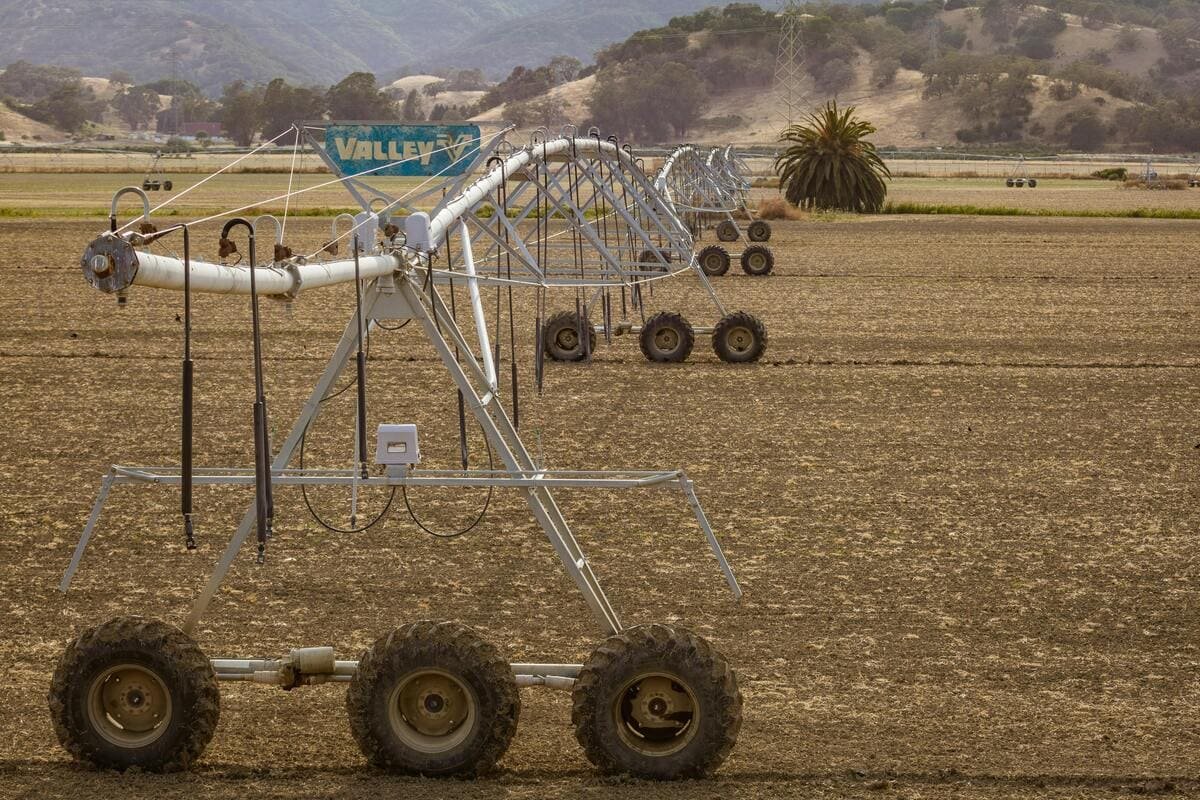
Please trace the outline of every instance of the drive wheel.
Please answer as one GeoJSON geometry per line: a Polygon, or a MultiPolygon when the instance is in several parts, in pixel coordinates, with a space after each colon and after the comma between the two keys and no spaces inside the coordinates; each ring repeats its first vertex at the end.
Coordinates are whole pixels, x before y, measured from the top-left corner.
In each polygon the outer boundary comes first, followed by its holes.
{"type": "Polygon", "coordinates": [[[718,245],[710,245],[701,250],[698,256],[698,263],[705,274],[709,276],[721,276],[727,273],[731,262],[730,255],[726,249],[718,245]]]}
{"type": "Polygon", "coordinates": [[[735,745],[742,719],[742,699],[734,673],[724,658],[706,640],[684,629],[655,624],[635,627],[609,638],[592,653],[576,680],[572,698],[572,723],[587,758],[602,771],[660,780],[705,777],[717,769],[735,745]]]}
{"type": "Polygon", "coordinates": [[[219,716],[219,691],[212,665],[192,639],[171,624],[136,617],[119,617],[86,631],[68,645],[53,675],[48,699],[53,724],[60,743],[75,759],[98,767],[121,770],[135,767],[161,773],[185,769],[201,756],[215,731],[219,716]]]}
{"type": "Polygon", "coordinates": [[[740,233],[736,224],[732,221],[727,219],[719,223],[716,227],[716,235],[718,240],[724,242],[733,242],[738,240],[740,233]]]}
{"type": "Polygon", "coordinates": [[[671,260],[671,251],[664,249],[656,250],[647,249],[642,251],[639,257],[639,263],[645,271],[665,273],[669,271],[668,265],[671,260]]]}
{"type": "Polygon", "coordinates": [[[495,648],[481,639],[472,629],[458,623],[422,621],[403,626],[375,642],[361,657],[357,673],[348,688],[346,702],[352,735],[371,765],[396,772],[434,776],[473,776],[489,771],[505,753],[516,731],[521,702],[512,669],[495,648]]]}
{"type": "Polygon", "coordinates": [[[693,328],[682,315],[671,312],[660,312],[649,319],[642,328],[639,338],[642,351],[648,360],[661,363],[675,363],[684,361],[692,351],[695,339],[693,328]]]}
{"type": "Polygon", "coordinates": [[[764,220],[756,220],[751,222],[747,229],[747,236],[750,241],[755,242],[766,242],[771,238],[772,230],[768,222],[764,220]]]}
{"type": "Polygon", "coordinates": [[[173,183],[170,179],[163,182],[162,187],[165,191],[173,191],[173,183]]]}
{"type": "Polygon", "coordinates": [[[585,318],[584,325],[580,325],[578,316],[575,312],[565,311],[554,314],[548,319],[543,328],[544,351],[547,356],[556,361],[573,362],[584,360],[590,352],[594,352],[596,341],[595,333],[585,318]],[[588,349],[585,351],[580,333],[581,326],[589,335],[588,349]]]}
{"type": "Polygon", "coordinates": [[[1038,184],[1037,179],[1033,178],[1028,178],[1027,184],[1029,188],[1035,188],[1038,184]]]}
{"type": "Polygon", "coordinates": [[[750,363],[758,361],[766,350],[768,339],[765,326],[757,317],[745,312],[734,312],[721,319],[715,327],[712,339],[713,349],[721,360],[728,363],[750,363]]]}
{"type": "Polygon", "coordinates": [[[743,271],[748,275],[759,277],[769,275],[774,268],[774,259],[772,251],[763,245],[755,245],[746,249],[742,254],[740,260],[743,271]]]}
{"type": "Polygon", "coordinates": [[[1011,178],[1007,178],[1005,182],[1006,187],[1011,188],[1013,188],[1015,184],[1013,179],[1011,178]]]}

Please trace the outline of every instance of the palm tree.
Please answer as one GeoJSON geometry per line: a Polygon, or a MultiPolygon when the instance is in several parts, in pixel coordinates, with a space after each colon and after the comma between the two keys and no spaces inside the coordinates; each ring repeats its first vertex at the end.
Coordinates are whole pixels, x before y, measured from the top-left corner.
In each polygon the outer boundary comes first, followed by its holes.
{"type": "Polygon", "coordinates": [[[877,130],[872,124],[855,116],[855,106],[840,111],[835,100],[810,116],[805,124],[789,126],[779,140],[792,144],[775,160],[775,168],[781,179],[781,186],[788,201],[799,207],[860,212],[877,212],[882,209],[887,190],[885,178],[890,179],[890,172],[879,156],[873,144],[864,138],[877,130]]]}

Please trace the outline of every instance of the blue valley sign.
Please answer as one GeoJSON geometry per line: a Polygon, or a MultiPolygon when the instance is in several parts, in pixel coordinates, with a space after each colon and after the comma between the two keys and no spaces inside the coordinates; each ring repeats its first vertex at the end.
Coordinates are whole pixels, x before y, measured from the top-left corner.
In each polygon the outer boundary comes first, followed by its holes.
{"type": "Polygon", "coordinates": [[[454,176],[463,174],[479,153],[480,128],[473,125],[387,125],[331,125],[325,129],[325,152],[337,164],[343,175],[353,175],[372,170],[371,175],[416,177],[437,175],[454,176]]]}

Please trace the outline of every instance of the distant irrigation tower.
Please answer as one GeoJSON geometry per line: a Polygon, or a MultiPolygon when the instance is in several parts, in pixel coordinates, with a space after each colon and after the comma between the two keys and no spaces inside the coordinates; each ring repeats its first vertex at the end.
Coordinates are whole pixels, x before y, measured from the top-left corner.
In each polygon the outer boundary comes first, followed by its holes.
{"type": "Polygon", "coordinates": [[[802,16],[799,0],[782,0],[778,14],[781,22],[781,30],[777,57],[774,93],[774,116],[783,127],[793,125],[802,117],[805,110],[806,96],[802,90],[805,56],[802,32],[802,16]]]}

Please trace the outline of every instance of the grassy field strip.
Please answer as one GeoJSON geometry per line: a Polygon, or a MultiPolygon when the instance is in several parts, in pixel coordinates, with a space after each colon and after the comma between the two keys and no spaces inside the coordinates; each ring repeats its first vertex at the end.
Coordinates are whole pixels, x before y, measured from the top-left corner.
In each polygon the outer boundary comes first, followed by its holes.
{"type": "Polygon", "coordinates": [[[966,204],[945,204],[906,202],[887,202],[882,212],[886,214],[913,215],[1017,216],[1049,217],[1131,218],[1142,219],[1200,219],[1200,209],[1166,208],[1100,209],[1067,209],[1019,208],[1008,206],[982,206],[966,204]]]}

